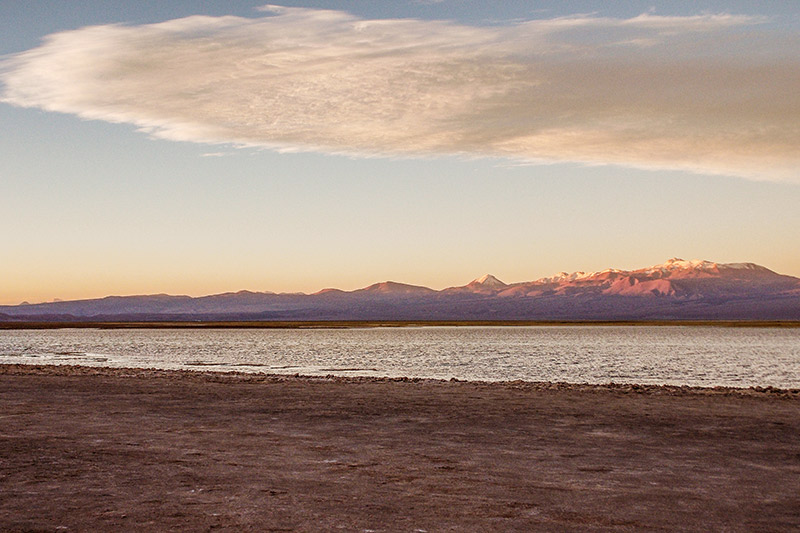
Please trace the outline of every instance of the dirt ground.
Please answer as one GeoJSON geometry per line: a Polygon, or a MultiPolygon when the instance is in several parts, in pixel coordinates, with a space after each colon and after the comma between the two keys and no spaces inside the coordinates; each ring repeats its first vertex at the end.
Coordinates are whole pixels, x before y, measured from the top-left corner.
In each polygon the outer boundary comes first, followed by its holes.
{"type": "Polygon", "coordinates": [[[513,383],[498,384],[362,378],[314,378],[162,371],[0,365],[0,531],[617,531],[787,531],[800,529],[800,391],[712,389],[513,383]]]}

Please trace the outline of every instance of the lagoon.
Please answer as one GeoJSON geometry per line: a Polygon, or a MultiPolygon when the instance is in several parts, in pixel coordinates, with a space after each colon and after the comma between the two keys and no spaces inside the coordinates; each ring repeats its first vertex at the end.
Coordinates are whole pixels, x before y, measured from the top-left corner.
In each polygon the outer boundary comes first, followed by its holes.
{"type": "Polygon", "coordinates": [[[522,380],[579,383],[625,383],[747,387],[751,386],[800,387],[800,328],[754,328],[698,326],[644,326],[556,325],[542,326],[392,327],[329,329],[69,329],[0,331],[0,363],[51,364],[141,368],[182,369],[312,375],[353,375],[494,381],[522,380]]]}

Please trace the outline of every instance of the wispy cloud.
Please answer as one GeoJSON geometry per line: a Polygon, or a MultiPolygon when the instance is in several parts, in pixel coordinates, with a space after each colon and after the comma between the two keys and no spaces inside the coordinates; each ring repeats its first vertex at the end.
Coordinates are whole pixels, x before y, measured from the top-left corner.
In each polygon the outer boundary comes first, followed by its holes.
{"type": "Polygon", "coordinates": [[[678,169],[768,179],[800,180],[800,52],[800,36],[759,31],[760,18],[724,14],[678,17],[644,14],[627,20],[588,15],[526,22],[499,27],[472,27],[449,22],[413,20],[364,20],[342,12],[268,6],[260,18],[194,16],[145,26],[98,25],[48,36],[40,47],[6,58],[0,71],[4,102],[102,120],[135,124],[148,134],[167,139],[264,147],[285,151],[319,151],[360,155],[411,156],[445,154],[506,157],[533,162],[567,161],[678,169]]]}

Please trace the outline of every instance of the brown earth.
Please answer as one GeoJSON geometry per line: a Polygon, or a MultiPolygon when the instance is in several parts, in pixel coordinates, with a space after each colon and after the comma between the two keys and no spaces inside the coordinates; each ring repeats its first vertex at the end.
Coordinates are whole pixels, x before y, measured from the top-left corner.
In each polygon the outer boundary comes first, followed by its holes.
{"type": "Polygon", "coordinates": [[[787,531],[800,529],[800,391],[716,389],[643,386],[591,386],[516,382],[498,384],[364,378],[315,378],[167,371],[0,365],[0,531],[623,531],[787,531]]]}

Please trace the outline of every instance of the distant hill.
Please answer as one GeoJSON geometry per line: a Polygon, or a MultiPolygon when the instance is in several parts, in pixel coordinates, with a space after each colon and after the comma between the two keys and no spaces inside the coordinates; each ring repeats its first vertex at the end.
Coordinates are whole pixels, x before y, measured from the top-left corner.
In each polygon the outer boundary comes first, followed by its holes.
{"type": "Polygon", "coordinates": [[[389,281],[352,291],[325,289],[313,294],[282,294],[244,291],[200,297],[160,295],[114,296],[97,299],[0,306],[0,322],[21,321],[47,321],[254,320],[649,320],[800,320],[800,278],[778,274],[754,263],[718,263],[701,260],[687,261],[675,258],[662,264],[631,271],[612,269],[596,272],[561,273],[534,281],[507,284],[488,274],[465,285],[439,290],[389,281]]]}

